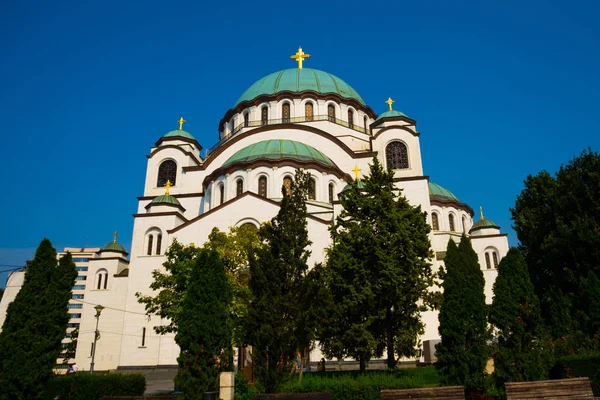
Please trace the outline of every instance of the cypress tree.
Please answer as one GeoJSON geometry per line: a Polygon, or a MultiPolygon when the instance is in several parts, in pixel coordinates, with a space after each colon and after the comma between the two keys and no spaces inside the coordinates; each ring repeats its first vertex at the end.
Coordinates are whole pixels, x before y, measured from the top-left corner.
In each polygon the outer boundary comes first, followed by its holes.
{"type": "Polygon", "coordinates": [[[436,367],[440,373],[445,384],[463,385],[469,389],[483,389],[483,374],[489,352],[487,341],[490,336],[487,325],[487,313],[488,307],[485,302],[484,285],[484,278],[479,265],[477,256],[471,245],[470,239],[463,235],[458,247],[451,238],[448,243],[445,261],[445,271],[443,275],[443,300],[439,315],[439,332],[441,336],[441,341],[436,347],[437,362],[436,367]]]}
{"type": "Polygon", "coordinates": [[[180,354],[178,358],[180,368],[174,382],[184,393],[184,399],[196,399],[201,398],[203,392],[218,391],[219,372],[230,369],[230,360],[232,353],[232,326],[230,320],[230,311],[232,296],[223,263],[216,251],[200,250],[190,275],[187,292],[183,300],[179,317],[179,325],[175,340],[180,347],[180,354]]]}
{"type": "Polygon", "coordinates": [[[497,347],[494,357],[495,374],[500,386],[506,381],[523,381],[547,379],[548,367],[544,361],[542,346],[542,340],[543,333],[538,298],[534,293],[534,289],[529,276],[524,258],[518,249],[512,247],[508,253],[501,261],[498,268],[498,275],[493,285],[494,297],[490,310],[489,321],[496,328],[497,342],[497,347]]]}
{"type": "Polygon", "coordinates": [[[69,318],[67,306],[77,272],[69,252],[57,262],[55,250],[48,239],[43,239],[38,248],[34,259],[26,272],[23,286],[7,310],[7,316],[0,337],[0,399],[32,399],[41,397],[61,351],[61,342],[64,337],[69,318]]]}

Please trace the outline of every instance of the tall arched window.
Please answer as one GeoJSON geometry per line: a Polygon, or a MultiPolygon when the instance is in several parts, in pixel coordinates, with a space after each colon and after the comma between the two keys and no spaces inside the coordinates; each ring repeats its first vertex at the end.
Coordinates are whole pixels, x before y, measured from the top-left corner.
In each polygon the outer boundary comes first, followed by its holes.
{"type": "Polygon", "coordinates": [[[491,269],[490,261],[489,252],[486,252],[485,255],[486,268],[489,269],[491,269]]]}
{"type": "Polygon", "coordinates": [[[314,179],[312,177],[310,180],[309,178],[308,195],[308,199],[312,200],[316,200],[316,183],[314,179]]]}
{"type": "Polygon", "coordinates": [[[261,109],[261,125],[267,125],[268,123],[268,108],[267,106],[263,106],[261,109]]]}
{"type": "Polygon", "coordinates": [[[224,200],[224,193],[225,195],[224,189],[224,185],[222,184],[220,185],[219,186],[219,190],[220,196],[219,203],[220,205],[223,204],[224,200]]]}
{"type": "Polygon", "coordinates": [[[393,141],[386,146],[386,153],[387,169],[404,169],[409,168],[408,156],[407,152],[407,148],[405,144],[399,141],[393,141]]]}
{"type": "Polygon", "coordinates": [[[244,114],[244,127],[248,127],[249,125],[249,114],[250,113],[246,112],[244,114]]]}
{"type": "Polygon", "coordinates": [[[329,104],[327,108],[328,120],[332,122],[335,122],[336,120],[336,116],[335,109],[334,105],[330,104],[329,104]]]}
{"type": "Polygon", "coordinates": [[[353,110],[348,109],[348,125],[352,130],[354,127],[354,114],[353,110]]]}
{"type": "Polygon", "coordinates": [[[282,122],[285,123],[289,123],[290,121],[290,104],[288,103],[284,103],[282,107],[282,122]]]}
{"type": "Polygon", "coordinates": [[[439,229],[439,222],[437,213],[432,213],[432,228],[434,231],[438,231],[439,229]]]}
{"type": "Polygon", "coordinates": [[[170,181],[171,185],[175,185],[176,181],[177,166],[174,160],[165,160],[160,164],[158,172],[157,187],[162,187],[166,185],[167,181],[170,181]]]}
{"type": "Polygon", "coordinates": [[[283,189],[288,196],[291,192],[292,178],[288,176],[285,176],[283,180],[283,189]]]}
{"type": "Polygon", "coordinates": [[[463,233],[465,233],[466,235],[467,231],[467,220],[465,216],[462,217],[462,221],[463,233]]]}
{"type": "Polygon", "coordinates": [[[333,203],[334,199],[334,184],[332,183],[330,183],[328,189],[329,202],[332,203],[333,203]]]}
{"type": "Polygon", "coordinates": [[[236,180],[236,196],[240,196],[243,192],[243,180],[240,178],[236,180]]]}
{"type": "Polygon", "coordinates": [[[100,290],[105,289],[107,289],[108,279],[108,271],[105,269],[101,269],[97,271],[96,276],[96,289],[100,290]]]}
{"type": "Polygon", "coordinates": [[[305,103],[305,117],[306,121],[313,121],[314,115],[314,111],[312,102],[309,102],[305,103]]]}
{"type": "Polygon", "coordinates": [[[368,121],[367,116],[364,116],[364,125],[365,133],[368,133],[367,126],[368,121]]]}
{"type": "Polygon", "coordinates": [[[498,257],[496,252],[492,252],[492,256],[494,268],[497,269],[498,267],[498,257]]]}
{"type": "Polygon", "coordinates": [[[455,231],[454,215],[452,214],[450,214],[449,217],[449,225],[450,231],[455,231]]]}
{"type": "Polygon", "coordinates": [[[161,253],[162,241],[162,235],[160,232],[157,236],[156,253],[158,255],[162,254],[161,253]]]}
{"type": "Polygon", "coordinates": [[[267,197],[267,179],[265,176],[261,176],[258,180],[258,192],[259,196],[266,197],[267,197]]]}
{"type": "Polygon", "coordinates": [[[153,241],[153,235],[151,234],[149,235],[148,236],[147,253],[147,255],[152,255],[153,241]]]}

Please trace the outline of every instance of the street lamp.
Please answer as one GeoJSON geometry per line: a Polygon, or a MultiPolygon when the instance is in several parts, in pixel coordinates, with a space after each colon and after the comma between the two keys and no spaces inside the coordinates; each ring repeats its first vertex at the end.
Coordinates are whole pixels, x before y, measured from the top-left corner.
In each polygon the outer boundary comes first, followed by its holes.
{"type": "Polygon", "coordinates": [[[92,351],[92,359],[90,369],[90,374],[93,374],[94,370],[94,364],[97,340],[99,336],[98,326],[100,314],[104,308],[102,305],[98,305],[93,308],[96,310],[96,325],[95,334],[92,351]]]}

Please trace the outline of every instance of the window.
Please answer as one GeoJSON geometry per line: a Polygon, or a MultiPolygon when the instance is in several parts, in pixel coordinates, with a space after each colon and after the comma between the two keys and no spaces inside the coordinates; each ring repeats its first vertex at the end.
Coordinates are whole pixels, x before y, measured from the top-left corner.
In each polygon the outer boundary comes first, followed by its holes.
{"type": "Polygon", "coordinates": [[[439,222],[437,213],[432,213],[432,228],[434,231],[438,231],[439,229],[439,222]]]}
{"type": "Polygon", "coordinates": [[[284,103],[282,107],[282,122],[285,123],[289,123],[290,121],[290,104],[288,103],[284,103]]]}
{"type": "Polygon", "coordinates": [[[284,177],[283,182],[283,190],[286,192],[284,193],[288,195],[291,193],[291,189],[292,181],[291,177],[287,176],[288,177],[284,177]]]}
{"type": "Polygon", "coordinates": [[[74,279],[77,281],[87,280],[87,276],[78,276],[74,279]]]}
{"type": "Polygon", "coordinates": [[[145,345],[146,332],[146,328],[144,326],[142,333],[142,339],[141,346],[144,347],[145,345]]]}
{"type": "Polygon", "coordinates": [[[327,108],[328,112],[328,120],[332,122],[334,122],[336,121],[336,117],[335,108],[331,103],[327,108]]]}
{"type": "Polygon", "coordinates": [[[490,261],[489,252],[486,252],[485,255],[486,268],[489,269],[491,269],[490,261]]]}
{"type": "Polygon", "coordinates": [[[75,290],[85,290],[85,285],[74,285],[72,289],[75,290]]]}
{"type": "Polygon", "coordinates": [[[84,295],[82,294],[72,294],[71,298],[74,299],[83,299],[84,297],[84,295]]]}
{"type": "Polygon", "coordinates": [[[261,125],[267,125],[268,123],[268,108],[267,106],[263,106],[261,109],[261,125]]]}
{"type": "Polygon", "coordinates": [[[333,203],[334,199],[334,184],[332,183],[330,183],[328,188],[328,192],[329,202],[332,203],[333,203]]]}
{"type": "Polygon", "coordinates": [[[310,180],[309,178],[308,193],[308,198],[311,200],[316,200],[316,183],[314,179],[312,177],[310,180]]]}
{"type": "Polygon", "coordinates": [[[159,255],[161,254],[162,236],[162,235],[160,232],[157,236],[156,254],[159,255]]]}
{"type": "Polygon", "coordinates": [[[98,290],[107,289],[108,273],[109,272],[105,269],[100,269],[96,274],[96,289],[98,290]]]}
{"type": "Polygon", "coordinates": [[[243,192],[243,181],[241,178],[236,180],[236,196],[240,196],[243,192]]]}
{"type": "Polygon", "coordinates": [[[498,267],[498,259],[497,254],[496,252],[492,252],[492,256],[494,268],[497,269],[498,267]]]}
{"type": "Polygon", "coordinates": [[[349,128],[353,129],[354,127],[354,114],[353,110],[348,109],[348,124],[349,128]]]}
{"type": "Polygon", "coordinates": [[[450,231],[455,231],[454,216],[455,215],[451,214],[449,216],[449,225],[450,231]]]}
{"type": "Polygon", "coordinates": [[[408,156],[407,152],[407,148],[405,144],[399,141],[395,141],[390,143],[386,146],[386,153],[387,169],[404,169],[409,168],[408,156]]]}
{"type": "Polygon", "coordinates": [[[463,216],[462,219],[462,221],[463,233],[465,233],[466,235],[467,231],[467,221],[466,217],[463,216]]]}
{"type": "Polygon", "coordinates": [[[314,117],[314,112],[313,105],[311,102],[307,102],[305,105],[305,115],[306,121],[313,121],[314,117]]]}
{"type": "Polygon", "coordinates": [[[244,114],[244,127],[248,127],[249,125],[249,113],[247,112],[245,113],[244,114]]]}
{"type": "Polygon", "coordinates": [[[87,258],[74,258],[71,260],[75,263],[80,262],[88,262],[89,259],[87,258]]]}
{"type": "Polygon", "coordinates": [[[224,200],[224,186],[222,183],[219,187],[220,196],[219,203],[220,205],[223,204],[224,200]]]}
{"type": "Polygon", "coordinates": [[[80,324],[78,323],[68,323],[67,328],[79,328],[80,324]]]}
{"type": "Polygon", "coordinates": [[[81,309],[83,305],[79,303],[75,304],[71,304],[71,303],[67,305],[67,308],[72,309],[81,309]]]}
{"type": "Polygon", "coordinates": [[[176,181],[177,166],[174,160],[167,160],[162,162],[159,168],[158,174],[157,187],[162,187],[166,185],[167,181],[170,181],[171,185],[175,185],[176,181]]]}
{"type": "Polygon", "coordinates": [[[149,235],[148,236],[148,242],[147,251],[147,255],[152,255],[153,241],[153,235],[151,234],[149,235]]]}
{"type": "Polygon", "coordinates": [[[261,176],[258,180],[258,192],[259,196],[266,197],[267,197],[267,179],[265,176],[261,176]]]}
{"type": "Polygon", "coordinates": [[[72,319],[77,318],[81,318],[81,313],[77,313],[75,314],[70,314],[70,318],[72,319]]]}
{"type": "Polygon", "coordinates": [[[87,266],[85,267],[76,267],[76,271],[81,271],[83,272],[88,271],[88,267],[87,266]]]}
{"type": "Polygon", "coordinates": [[[364,116],[364,127],[365,133],[368,133],[367,126],[368,121],[367,116],[364,116]]]}

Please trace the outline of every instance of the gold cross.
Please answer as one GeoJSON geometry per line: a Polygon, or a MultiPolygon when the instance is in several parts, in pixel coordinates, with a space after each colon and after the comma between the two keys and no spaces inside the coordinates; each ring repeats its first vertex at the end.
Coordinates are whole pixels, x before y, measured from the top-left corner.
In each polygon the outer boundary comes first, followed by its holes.
{"type": "Polygon", "coordinates": [[[391,98],[390,96],[386,102],[387,103],[389,107],[389,111],[392,111],[392,105],[395,101],[391,99],[391,98]]]}
{"type": "Polygon", "coordinates": [[[355,165],[354,169],[352,170],[355,174],[356,179],[358,182],[359,178],[359,171],[360,173],[361,169],[359,169],[358,165],[355,165]]]}
{"type": "Polygon", "coordinates": [[[295,59],[298,63],[298,69],[302,69],[302,64],[304,59],[306,59],[310,57],[310,54],[307,54],[303,52],[301,47],[299,47],[297,53],[294,55],[290,56],[291,59],[295,59]]]}
{"type": "Polygon", "coordinates": [[[179,129],[181,132],[183,124],[183,123],[187,121],[183,119],[183,118],[182,116],[178,122],[179,122],[179,129]]]}
{"type": "Polygon", "coordinates": [[[113,238],[113,243],[116,243],[116,239],[118,234],[117,231],[115,231],[113,232],[114,240],[113,238]]]}
{"type": "Polygon", "coordinates": [[[171,183],[170,180],[167,180],[166,185],[165,184],[166,188],[165,195],[168,196],[169,196],[169,188],[171,187],[171,183]]]}
{"type": "Polygon", "coordinates": [[[484,214],[483,216],[482,206],[480,206],[480,216],[481,220],[484,220],[484,214]]]}

